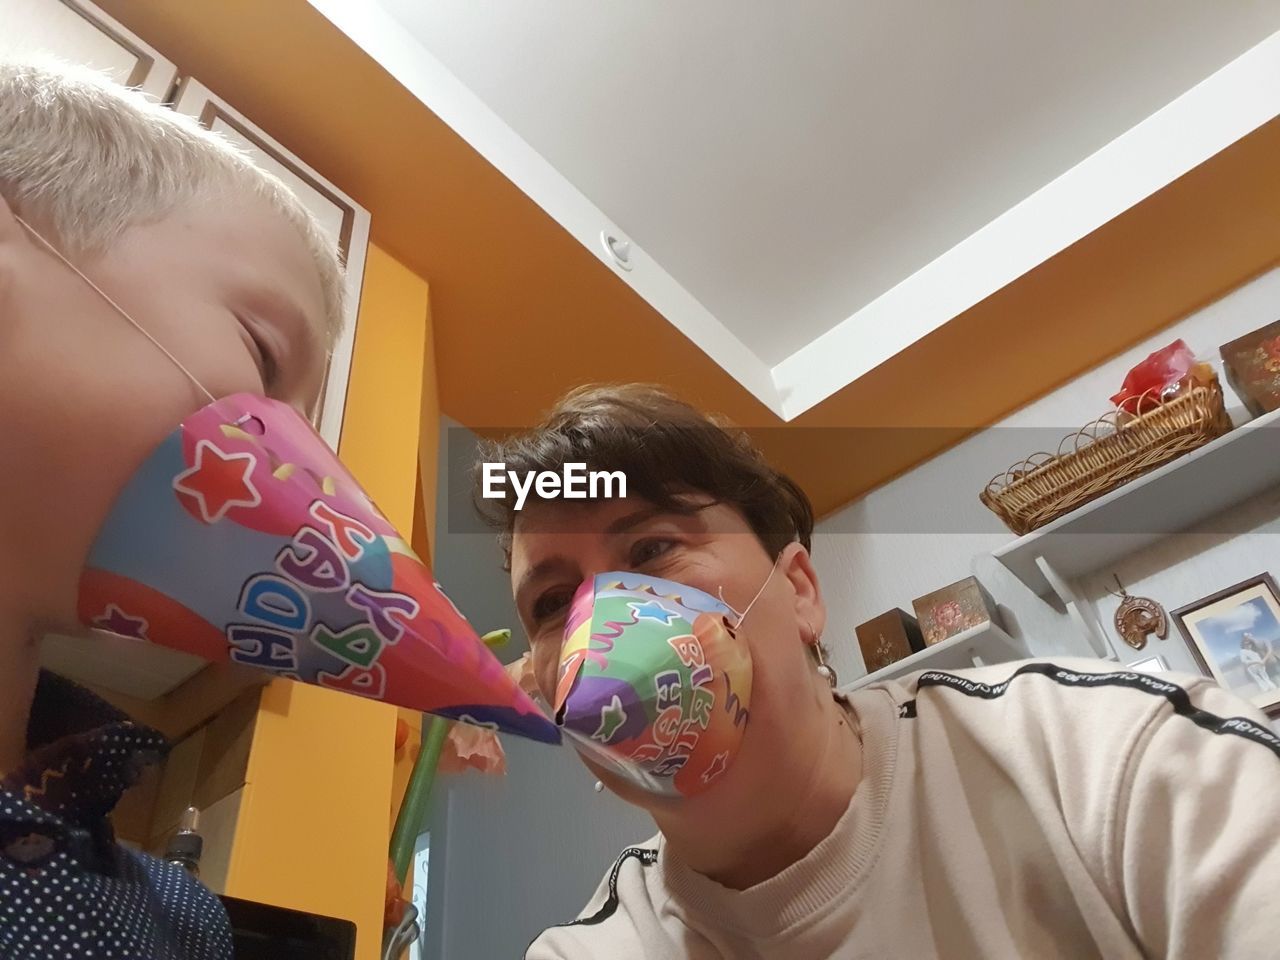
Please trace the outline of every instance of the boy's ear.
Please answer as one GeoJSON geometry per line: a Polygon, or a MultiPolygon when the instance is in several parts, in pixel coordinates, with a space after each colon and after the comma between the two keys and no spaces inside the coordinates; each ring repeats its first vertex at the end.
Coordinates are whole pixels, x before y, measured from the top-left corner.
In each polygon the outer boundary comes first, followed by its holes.
{"type": "Polygon", "coordinates": [[[0,194],[0,238],[4,238],[8,236],[11,231],[21,230],[21,226],[17,221],[7,198],[0,194]]]}
{"type": "Polygon", "coordinates": [[[8,199],[0,193],[0,246],[8,246],[16,242],[21,243],[29,243],[31,238],[27,234],[21,223],[18,222],[16,214],[8,199]]]}
{"type": "Polygon", "coordinates": [[[15,271],[21,269],[19,252],[23,249],[23,243],[28,239],[22,235],[24,231],[7,199],[0,194],[0,289],[7,284],[7,278],[11,277],[15,271]]]}
{"type": "Polygon", "coordinates": [[[45,246],[53,236],[51,225],[33,217],[29,214],[19,212],[10,200],[0,194],[0,255],[6,263],[15,253],[22,252],[29,253],[34,250],[43,253],[45,246]]]}
{"type": "Polygon", "coordinates": [[[21,276],[30,267],[30,256],[36,245],[36,240],[18,218],[20,215],[9,199],[0,194],[0,293],[3,293],[16,276],[21,276]]]}

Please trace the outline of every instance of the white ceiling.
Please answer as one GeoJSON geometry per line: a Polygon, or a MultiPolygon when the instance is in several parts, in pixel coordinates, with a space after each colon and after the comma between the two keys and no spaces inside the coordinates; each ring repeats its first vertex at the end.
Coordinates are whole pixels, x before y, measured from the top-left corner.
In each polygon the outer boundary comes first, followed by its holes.
{"type": "MultiPolygon", "coordinates": [[[[946,274],[919,273],[1013,208],[1280,29],[1277,0],[1070,0],[975,0],[964,4],[932,0],[806,0],[784,4],[725,0],[645,0],[639,3],[562,0],[379,0],[382,10],[335,0],[311,1],[585,243],[598,247],[598,229],[615,224],[641,248],[635,272],[620,276],[784,417],[797,414],[1029,268],[1026,263],[950,299],[937,296],[946,274]],[[816,390],[807,388],[809,357],[827,363],[840,345],[847,369],[816,390]],[[912,277],[922,291],[883,310],[868,307],[912,277]]],[[[1185,164],[1138,176],[1122,203],[1130,205],[1276,113],[1280,82],[1262,107],[1179,154],[1185,164]]],[[[1162,143],[1222,111],[1201,101],[1199,114],[1183,113],[1139,154],[1108,154],[1112,167],[1135,168],[1178,152],[1162,143]]],[[[1076,226],[1087,232],[1126,208],[1112,204],[1076,226]]],[[[1043,252],[1048,256],[1079,238],[1063,225],[1043,252]]],[[[1280,44],[1273,44],[1264,76],[1280,79],[1280,44]]],[[[1058,195],[1054,216],[1070,218],[1079,202],[1058,195]]],[[[1010,223],[1002,247],[1013,252],[1020,242],[1010,223]]],[[[1112,176],[1096,159],[1092,183],[1112,176]]],[[[1239,101],[1238,90],[1219,85],[1218,96],[1239,101]]],[[[1031,222],[1038,228],[1052,219],[1046,207],[1031,222]]]]}

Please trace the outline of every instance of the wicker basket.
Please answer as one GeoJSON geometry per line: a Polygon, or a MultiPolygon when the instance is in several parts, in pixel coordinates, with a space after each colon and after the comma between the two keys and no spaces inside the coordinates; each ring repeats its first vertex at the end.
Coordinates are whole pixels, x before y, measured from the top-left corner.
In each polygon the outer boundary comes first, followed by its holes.
{"type": "Polygon", "coordinates": [[[1115,410],[1064,439],[1056,454],[1038,453],[994,477],[980,496],[981,502],[998,515],[1011,530],[1020,535],[1030,532],[1149,471],[1228,432],[1232,424],[1225,410],[1221,387],[1216,378],[1207,385],[1198,386],[1165,403],[1143,398],[1137,407],[1153,406],[1136,417],[1115,410]]]}

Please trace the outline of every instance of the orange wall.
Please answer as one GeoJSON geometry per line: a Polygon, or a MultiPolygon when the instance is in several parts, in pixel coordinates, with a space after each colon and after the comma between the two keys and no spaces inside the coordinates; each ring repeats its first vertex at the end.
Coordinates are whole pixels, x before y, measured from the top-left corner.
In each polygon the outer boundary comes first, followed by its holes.
{"type": "MultiPolygon", "coordinates": [[[[227,883],[230,895],[353,920],[359,926],[357,960],[375,960],[379,956],[389,834],[387,812],[393,808],[393,743],[397,710],[389,705],[279,679],[263,691],[227,883]]],[[[423,422],[426,415],[434,479],[434,446],[438,425],[426,282],[379,248],[369,248],[339,455],[406,540],[414,524],[423,422]]]]}
{"type": "Polygon", "coordinates": [[[377,246],[369,247],[352,370],[348,391],[340,454],[378,506],[408,542],[413,524],[422,419],[428,405],[435,411],[431,427],[438,432],[438,407],[435,402],[435,361],[430,355],[428,283],[377,246]],[[424,384],[430,388],[430,399],[425,399],[424,384]]]}
{"type": "Polygon", "coordinates": [[[275,679],[262,694],[225,892],[237,897],[352,920],[358,927],[357,960],[378,960],[389,835],[384,812],[390,801],[395,709],[386,705],[303,684],[275,679]]]}

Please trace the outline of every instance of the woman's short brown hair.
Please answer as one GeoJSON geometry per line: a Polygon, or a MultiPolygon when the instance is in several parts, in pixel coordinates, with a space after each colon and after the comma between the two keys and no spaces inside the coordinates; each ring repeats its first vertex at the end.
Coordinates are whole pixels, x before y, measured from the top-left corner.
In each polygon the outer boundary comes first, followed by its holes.
{"type": "Polygon", "coordinates": [[[657,386],[641,384],[583,386],[568,393],[535,429],[507,439],[480,444],[474,499],[481,516],[500,531],[507,554],[516,518],[515,498],[508,485],[505,499],[485,499],[480,496],[480,463],[497,462],[519,475],[544,471],[560,473],[566,463],[585,463],[588,470],[620,471],[627,479],[627,494],[673,512],[690,513],[689,495],[703,495],[712,501],[738,509],[772,559],[794,540],[810,550],[814,519],[809,497],[789,478],[769,465],[745,432],[700,411],[657,386]]]}

